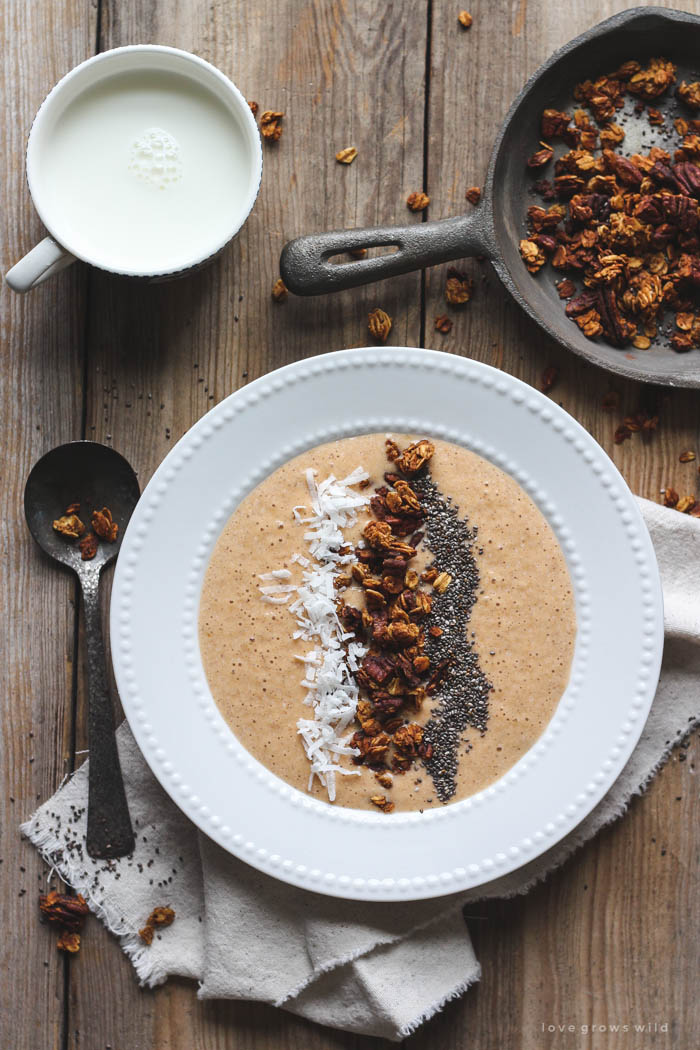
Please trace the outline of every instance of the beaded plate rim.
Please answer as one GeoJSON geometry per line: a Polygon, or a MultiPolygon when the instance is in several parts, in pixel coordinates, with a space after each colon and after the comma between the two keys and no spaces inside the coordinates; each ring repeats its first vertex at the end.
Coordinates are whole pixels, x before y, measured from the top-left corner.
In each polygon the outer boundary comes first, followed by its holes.
{"type": "Polygon", "coordinates": [[[656,689],[663,641],[661,590],[653,549],[635,500],[609,458],[585,430],[552,401],[520,381],[489,366],[436,351],[407,348],[345,350],[285,366],[229,396],[195,424],[169,453],[145,490],[125,534],[115,576],[111,610],[112,653],[117,683],[127,718],[147,762],[167,792],[190,819],[228,851],[273,876],[317,892],[359,899],[392,900],[431,897],[473,887],[514,869],[550,847],[587,815],[616,778],[639,736],[656,689]],[[337,807],[309,797],[279,780],[241,746],[222,718],[207,686],[197,642],[198,600],[204,573],[216,539],[235,506],[263,477],[306,448],[344,436],[388,429],[425,433],[466,446],[510,473],[532,498],[549,521],[564,551],[573,585],[577,615],[576,645],[569,684],[547,728],[529,751],[495,783],[467,799],[432,811],[386,815],[337,807]],[[273,455],[262,457],[223,494],[207,490],[207,516],[186,539],[189,552],[170,627],[177,623],[177,638],[161,639],[165,652],[180,646],[184,662],[175,679],[186,699],[182,701],[220,774],[245,787],[264,816],[262,831],[253,833],[239,814],[212,801],[210,769],[195,770],[176,741],[165,742],[168,732],[152,688],[143,690],[151,644],[132,626],[149,589],[159,584],[148,571],[149,543],[173,491],[193,483],[193,472],[217,438],[245,419],[253,426],[267,399],[280,404],[299,386],[311,389],[324,376],[348,385],[349,376],[395,369],[402,379],[422,368],[439,383],[463,382],[515,413],[546,427],[547,441],[567,445],[593,478],[601,501],[611,501],[640,576],[642,620],[634,694],[603,758],[548,820],[526,819],[527,834],[505,834],[500,848],[457,864],[441,863],[440,846],[444,821],[468,831],[518,785],[519,798],[526,791],[584,695],[591,658],[591,573],[557,500],[557,478],[546,485],[515,459],[464,427],[437,422],[436,406],[426,406],[425,416],[384,413],[358,419],[351,407],[331,424],[309,431],[305,424],[296,425],[273,455]],[[436,870],[404,870],[391,877],[369,865],[348,874],[350,849],[365,841],[377,853],[377,828],[385,829],[381,849],[392,850],[408,836],[426,838],[426,829],[432,829],[436,870]],[[275,822],[298,822],[301,831],[322,828],[334,838],[329,865],[303,859],[279,845],[275,822]]]}

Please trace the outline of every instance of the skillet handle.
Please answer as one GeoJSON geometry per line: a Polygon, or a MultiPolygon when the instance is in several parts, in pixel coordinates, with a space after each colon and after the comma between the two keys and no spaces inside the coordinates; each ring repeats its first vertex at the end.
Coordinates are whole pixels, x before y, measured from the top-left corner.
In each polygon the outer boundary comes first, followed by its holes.
{"type": "Polygon", "coordinates": [[[383,227],[336,231],[300,237],[287,243],[281,251],[280,272],[286,287],[296,295],[316,295],[344,290],[455,259],[482,254],[491,257],[490,239],[485,228],[485,212],[482,207],[469,215],[400,227],[383,227]],[[396,246],[394,253],[340,263],[329,262],[331,257],[351,250],[380,246],[396,246]]]}

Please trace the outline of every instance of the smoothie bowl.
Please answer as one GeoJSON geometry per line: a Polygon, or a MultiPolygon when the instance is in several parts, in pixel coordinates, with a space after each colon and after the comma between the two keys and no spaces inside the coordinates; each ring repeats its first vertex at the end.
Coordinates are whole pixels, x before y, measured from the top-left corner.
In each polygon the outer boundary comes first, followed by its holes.
{"type": "Polygon", "coordinates": [[[485,883],[545,851],[584,818],[613,782],[638,739],[656,687],[663,636],[660,587],[653,549],[634,499],[606,455],[577,423],[543,395],[491,368],[430,350],[347,350],[280,369],[224,400],[186,434],[155,473],[127,530],[115,578],[110,621],[115,672],[126,715],[155,775],[187,815],[226,849],[262,870],[300,886],[348,898],[394,900],[434,896],[485,883]]]}

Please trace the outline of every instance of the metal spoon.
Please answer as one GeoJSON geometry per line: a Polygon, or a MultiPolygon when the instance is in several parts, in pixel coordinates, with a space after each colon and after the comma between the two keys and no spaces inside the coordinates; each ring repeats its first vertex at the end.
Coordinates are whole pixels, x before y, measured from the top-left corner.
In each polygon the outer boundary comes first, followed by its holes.
{"type": "Polygon", "coordinates": [[[86,845],[88,854],[96,858],[119,857],[133,851],[134,839],[115,740],[112,704],[107,685],[106,664],[98,597],[102,570],[115,559],[127,524],[140,495],[139,484],[129,463],[111,448],[91,441],[76,441],[59,446],[44,455],[34,466],[26,483],[24,497],[25,516],[33,537],[47,554],[76,573],[82,589],[88,661],[89,796],[86,845]],[[79,516],[89,530],[92,511],[108,507],[119,529],[115,543],[100,541],[95,558],[83,562],[76,540],[68,539],[53,529],[53,521],[63,515],[71,503],[80,503],[79,516]]]}

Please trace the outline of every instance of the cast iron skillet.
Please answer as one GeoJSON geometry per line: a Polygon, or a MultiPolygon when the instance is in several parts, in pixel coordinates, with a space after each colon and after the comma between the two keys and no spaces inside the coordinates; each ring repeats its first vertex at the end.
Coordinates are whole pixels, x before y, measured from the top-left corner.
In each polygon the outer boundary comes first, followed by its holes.
{"type": "MultiPolygon", "coordinates": [[[[688,13],[657,8],[634,8],[604,21],[561,48],[530,79],[510,109],[493,149],[481,203],[467,215],[409,226],[337,231],[301,237],[286,244],[281,254],[280,271],[286,285],[296,295],[313,295],[342,290],[447,261],[478,254],[488,257],[507,289],[521,306],[549,334],[566,347],[595,364],[630,378],[673,386],[700,387],[700,350],[680,354],[672,350],[663,336],[646,352],[629,347],[622,349],[586,339],[565,314],[554,284],[562,275],[547,266],[535,278],[528,273],[519,255],[518,242],[525,234],[525,214],[529,205],[542,202],[528,192],[533,177],[526,172],[525,161],[537,147],[541,112],[548,107],[570,111],[576,106],[572,94],[575,83],[613,70],[625,60],[663,56],[677,65],[677,82],[700,80],[700,18],[688,13]],[[396,246],[391,254],[337,264],[329,259],[355,247],[396,246]]],[[[651,146],[656,139],[645,115],[626,119],[623,152],[628,153],[651,146]]],[[[681,109],[670,89],[668,96],[652,103],[667,114],[667,124],[681,109]]]]}

